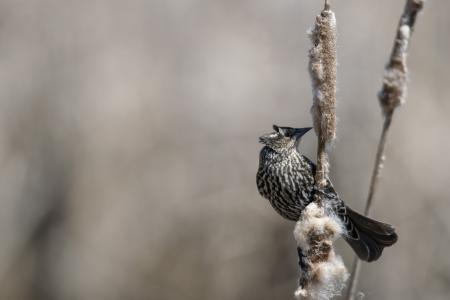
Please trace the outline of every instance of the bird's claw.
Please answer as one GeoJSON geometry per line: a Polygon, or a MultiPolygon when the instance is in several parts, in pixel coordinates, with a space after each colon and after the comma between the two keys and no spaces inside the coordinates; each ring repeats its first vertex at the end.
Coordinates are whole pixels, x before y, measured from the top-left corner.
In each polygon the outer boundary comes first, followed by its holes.
{"type": "Polygon", "coordinates": [[[320,195],[324,196],[328,198],[334,194],[330,192],[325,191],[327,190],[325,189],[327,188],[315,187],[313,193],[315,196],[319,196],[320,195]]]}

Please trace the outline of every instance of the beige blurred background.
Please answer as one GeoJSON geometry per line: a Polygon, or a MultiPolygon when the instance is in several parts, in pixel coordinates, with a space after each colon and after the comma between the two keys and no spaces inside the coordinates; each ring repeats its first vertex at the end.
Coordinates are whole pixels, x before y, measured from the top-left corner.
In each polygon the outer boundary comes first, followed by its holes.
{"type": "MultiPolygon", "coordinates": [[[[310,126],[311,92],[306,60],[309,43],[305,33],[322,7],[322,1],[264,0],[92,0],[88,1],[50,0],[0,0],[0,299],[15,300],[139,299],[170,300],[292,299],[297,282],[297,258],[292,234],[293,224],[280,218],[257,193],[255,179],[259,151],[258,136],[271,129],[271,125],[310,126]]],[[[409,58],[410,86],[408,102],[396,113],[387,150],[387,160],[372,216],[396,225],[400,238],[397,246],[387,249],[379,262],[363,265],[360,288],[368,299],[449,299],[450,287],[450,204],[449,199],[450,167],[450,56],[450,1],[428,1],[413,37],[409,58]]],[[[332,154],[332,180],[343,198],[358,211],[363,208],[382,120],[376,96],[404,1],[353,1],[332,1],[339,25],[339,136],[332,154]]],[[[303,152],[315,160],[315,135],[309,134],[303,141],[303,152]]],[[[350,269],[353,256],[348,245],[339,240],[336,247],[350,269]]]]}

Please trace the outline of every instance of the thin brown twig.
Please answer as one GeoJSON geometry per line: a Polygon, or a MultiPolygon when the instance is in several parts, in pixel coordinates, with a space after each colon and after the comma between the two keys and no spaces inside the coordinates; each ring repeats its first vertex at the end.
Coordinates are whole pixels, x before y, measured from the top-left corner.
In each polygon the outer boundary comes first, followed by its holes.
{"type": "MultiPolygon", "coordinates": [[[[382,131],[379,142],[374,167],[371,178],[369,191],[365,209],[365,216],[369,215],[373,200],[379,181],[380,175],[384,160],[385,147],[389,130],[395,109],[401,105],[406,100],[407,84],[407,71],[406,58],[410,37],[413,30],[418,13],[422,10],[425,0],[407,0],[398,26],[397,33],[390,59],[386,67],[382,88],[378,96],[384,115],[384,121],[382,131]]],[[[359,258],[355,258],[351,277],[347,295],[347,300],[352,300],[355,298],[359,275],[361,267],[359,258]]]]}
{"type": "Polygon", "coordinates": [[[364,212],[365,215],[368,216],[370,212],[372,205],[373,197],[378,185],[381,171],[384,161],[384,151],[386,143],[387,137],[388,132],[392,121],[393,111],[385,116],[382,131],[379,142],[377,150],[374,168],[371,177],[369,192],[364,212]]]}

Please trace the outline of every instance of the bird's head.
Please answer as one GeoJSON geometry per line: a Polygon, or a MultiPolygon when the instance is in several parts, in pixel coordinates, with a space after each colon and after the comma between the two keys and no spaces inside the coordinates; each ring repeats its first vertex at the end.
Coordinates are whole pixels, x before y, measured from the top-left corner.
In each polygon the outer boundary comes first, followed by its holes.
{"type": "Polygon", "coordinates": [[[259,142],[265,145],[278,152],[287,149],[296,148],[302,136],[311,129],[311,127],[303,128],[280,127],[276,125],[273,125],[274,132],[268,133],[263,135],[259,138],[259,142]]]}

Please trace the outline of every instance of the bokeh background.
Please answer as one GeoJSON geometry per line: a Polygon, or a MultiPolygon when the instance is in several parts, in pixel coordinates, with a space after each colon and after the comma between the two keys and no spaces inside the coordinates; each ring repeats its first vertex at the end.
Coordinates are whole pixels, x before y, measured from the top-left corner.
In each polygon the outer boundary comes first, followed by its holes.
{"type": "MultiPolygon", "coordinates": [[[[280,218],[256,191],[255,180],[259,151],[258,136],[271,130],[271,125],[310,126],[311,92],[306,60],[309,43],[306,32],[323,6],[322,1],[264,0],[100,0],[80,1],[58,0],[0,0],[0,299],[19,300],[137,299],[170,300],[292,299],[297,282],[297,259],[292,231],[294,224],[280,218]]],[[[395,115],[387,150],[387,159],[372,216],[395,225],[400,237],[398,244],[386,250],[379,262],[363,265],[360,288],[368,299],[448,299],[450,291],[450,206],[449,195],[450,171],[450,81],[449,1],[428,1],[414,34],[409,55],[410,85],[408,101],[395,115]]],[[[339,43],[338,139],[332,153],[332,179],[341,196],[357,211],[363,209],[382,119],[376,96],[404,1],[353,1],[332,1],[338,19],[339,43]]],[[[303,139],[302,151],[315,160],[315,136],[311,133],[303,139]]],[[[336,247],[350,269],[353,257],[348,245],[339,240],[336,247]]]]}

